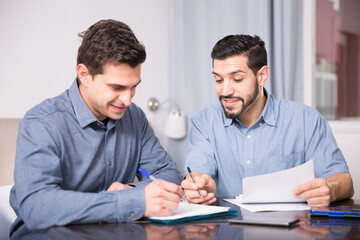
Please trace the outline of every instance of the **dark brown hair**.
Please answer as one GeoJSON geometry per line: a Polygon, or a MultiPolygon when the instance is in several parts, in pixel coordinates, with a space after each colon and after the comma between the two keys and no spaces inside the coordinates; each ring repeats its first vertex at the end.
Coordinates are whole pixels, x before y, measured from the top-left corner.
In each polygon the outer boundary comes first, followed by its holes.
{"type": "Polygon", "coordinates": [[[128,64],[134,68],[145,61],[146,57],[145,46],[139,42],[132,31],[129,26],[122,22],[110,19],[108,20],[101,20],[94,24],[87,30],[78,35],[83,38],[82,43],[78,50],[77,65],[82,64],[86,65],[91,75],[102,74],[104,65],[110,63],[117,65],[123,63],[128,64]]]}

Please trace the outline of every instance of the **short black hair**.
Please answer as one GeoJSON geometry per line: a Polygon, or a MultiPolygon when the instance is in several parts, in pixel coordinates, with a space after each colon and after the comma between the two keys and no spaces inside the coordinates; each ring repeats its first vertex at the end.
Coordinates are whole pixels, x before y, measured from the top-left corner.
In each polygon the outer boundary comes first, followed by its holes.
{"type": "Polygon", "coordinates": [[[259,70],[264,66],[267,65],[267,54],[264,41],[257,35],[253,36],[247,35],[228,35],[217,42],[213,48],[211,54],[212,59],[223,60],[230,57],[242,55],[246,56],[248,59],[248,67],[254,72],[255,76],[259,70]]]}

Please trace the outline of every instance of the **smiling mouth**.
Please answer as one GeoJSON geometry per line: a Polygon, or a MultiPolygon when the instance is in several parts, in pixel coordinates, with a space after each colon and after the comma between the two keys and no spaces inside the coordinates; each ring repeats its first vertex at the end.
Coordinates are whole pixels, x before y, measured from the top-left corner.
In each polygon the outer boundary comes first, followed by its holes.
{"type": "Polygon", "coordinates": [[[126,107],[124,106],[119,107],[114,105],[111,105],[113,109],[114,109],[118,112],[122,112],[125,111],[126,107]]]}
{"type": "Polygon", "coordinates": [[[225,102],[230,103],[238,102],[240,100],[238,99],[224,99],[225,102]]]}
{"type": "Polygon", "coordinates": [[[243,98],[235,96],[220,96],[220,100],[224,106],[224,107],[229,108],[230,108],[236,104],[237,103],[241,101],[244,102],[243,98]]]}

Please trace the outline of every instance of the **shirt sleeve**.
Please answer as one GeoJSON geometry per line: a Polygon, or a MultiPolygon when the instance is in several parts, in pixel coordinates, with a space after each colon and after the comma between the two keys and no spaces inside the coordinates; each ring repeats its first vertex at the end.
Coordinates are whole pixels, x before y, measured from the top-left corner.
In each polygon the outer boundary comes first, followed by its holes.
{"type": "Polygon", "coordinates": [[[121,222],[139,219],[144,215],[145,209],[145,200],[143,187],[110,192],[105,191],[97,192],[81,192],[74,190],[64,190],[60,188],[61,182],[63,181],[61,165],[60,148],[61,142],[56,131],[61,131],[49,123],[39,118],[25,117],[21,122],[18,135],[14,176],[15,182],[14,190],[15,194],[10,200],[13,207],[17,215],[22,219],[29,230],[35,230],[73,223],[91,223],[100,221],[107,222],[121,222]]]}
{"type": "Polygon", "coordinates": [[[326,179],[330,176],[336,173],[340,172],[344,172],[349,173],[349,170],[343,155],[337,144],[330,127],[326,120],[316,111],[314,109],[308,116],[305,122],[304,128],[306,141],[305,152],[305,157],[306,161],[313,159],[314,161],[315,177],[320,177],[326,179]]]}
{"type": "Polygon", "coordinates": [[[207,134],[211,134],[214,130],[209,129],[208,122],[212,120],[205,118],[199,114],[192,118],[191,123],[192,123],[191,128],[189,135],[189,143],[184,171],[185,175],[187,174],[187,167],[190,167],[192,171],[196,171],[208,175],[214,179],[217,174],[217,166],[215,156],[214,149],[212,145],[210,136],[207,134]]]}
{"type": "MultiPolygon", "coordinates": [[[[168,154],[161,145],[158,139],[155,135],[153,130],[149,124],[147,119],[145,115],[139,107],[142,130],[142,141],[141,156],[139,164],[139,168],[143,169],[158,179],[162,179],[179,185],[182,179],[179,171],[176,166],[175,162],[170,158],[168,154]]],[[[134,183],[134,185],[139,186],[144,186],[151,181],[137,171],[137,177],[141,180],[137,183],[134,183]]]]}

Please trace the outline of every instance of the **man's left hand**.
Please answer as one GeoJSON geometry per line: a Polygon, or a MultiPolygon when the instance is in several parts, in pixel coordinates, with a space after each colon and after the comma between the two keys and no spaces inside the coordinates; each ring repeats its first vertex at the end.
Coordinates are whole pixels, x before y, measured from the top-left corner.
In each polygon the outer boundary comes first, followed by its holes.
{"type": "Polygon", "coordinates": [[[107,190],[108,191],[115,191],[122,190],[130,188],[132,188],[131,186],[124,184],[123,184],[119,182],[114,182],[114,184],[113,182],[107,190]]]}

